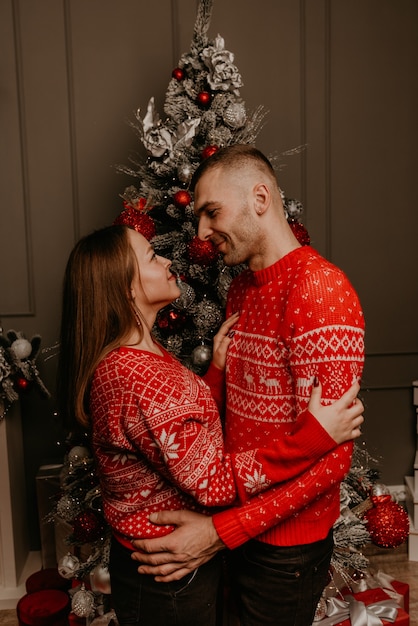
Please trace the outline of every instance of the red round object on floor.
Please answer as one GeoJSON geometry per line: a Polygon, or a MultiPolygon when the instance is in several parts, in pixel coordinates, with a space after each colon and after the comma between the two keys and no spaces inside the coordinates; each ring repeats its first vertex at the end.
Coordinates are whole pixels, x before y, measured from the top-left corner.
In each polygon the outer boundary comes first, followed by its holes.
{"type": "Polygon", "coordinates": [[[34,573],[28,577],[25,584],[27,593],[31,593],[42,590],[49,589],[59,589],[65,591],[71,587],[71,581],[62,577],[59,573],[57,568],[45,568],[34,573]]]}
{"type": "Polygon", "coordinates": [[[59,590],[41,590],[39,591],[27,594],[20,599],[16,608],[19,626],[68,626],[68,615],[71,609],[69,593],[59,590]]]}

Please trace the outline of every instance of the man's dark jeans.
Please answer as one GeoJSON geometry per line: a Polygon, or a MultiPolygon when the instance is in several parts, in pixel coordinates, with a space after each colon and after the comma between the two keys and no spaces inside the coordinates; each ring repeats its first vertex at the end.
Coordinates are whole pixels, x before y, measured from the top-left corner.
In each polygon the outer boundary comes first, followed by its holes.
{"type": "Polygon", "coordinates": [[[129,550],[125,548],[117,541],[113,539],[111,549],[109,567],[111,582],[112,604],[117,616],[120,626],[216,626],[220,609],[219,598],[222,569],[220,554],[179,581],[171,583],[155,582],[152,576],[138,574],[139,563],[131,559],[129,550]]]}
{"type": "Polygon", "coordinates": [[[322,592],[328,581],[329,566],[333,548],[332,530],[327,538],[315,543],[289,547],[278,547],[263,543],[256,540],[251,540],[233,552],[231,560],[231,581],[237,595],[237,603],[241,626],[308,626],[312,624],[316,608],[322,592]]]}

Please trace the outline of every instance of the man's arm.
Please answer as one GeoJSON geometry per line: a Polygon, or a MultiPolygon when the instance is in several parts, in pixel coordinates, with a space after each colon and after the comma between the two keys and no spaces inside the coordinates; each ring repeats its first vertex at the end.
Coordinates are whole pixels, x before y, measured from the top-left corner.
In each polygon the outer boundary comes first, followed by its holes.
{"type": "MultiPolygon", "coordinates": [[[[158,581],[167,582],[177,580],[204,563],[225,547],[237,547],[249,539],[294,515],[308,504],[328,491],[330,486],[330,480],[321,480],[322,475],[328,476],[327,470],[331,464],[334,469],[334,458],[329,458],[332,452],[318,462],[313,473],[310,469],[297,479],[276,487],[253,498],[241,506],[228,509],[211,517],[189,511],[164,511],[152,514],[149,519],[154,523],[178,525],[172,533],[160,538],[133,540],[133,546],[138,550],[132,553],[132,558],[140,562],[138,572],[154,575],[158,581]],[[217,531],[222,526],[222,536],[228,545],[222,541],[217,531]]],[[[341,466],[338,474],[334,474],[332,482],[340,482],[349,468],[349,464],[341,466]]],[[[347,448],[346,458],[349,459],[349,454],[352,444],[344,444],[347,448]]]]}

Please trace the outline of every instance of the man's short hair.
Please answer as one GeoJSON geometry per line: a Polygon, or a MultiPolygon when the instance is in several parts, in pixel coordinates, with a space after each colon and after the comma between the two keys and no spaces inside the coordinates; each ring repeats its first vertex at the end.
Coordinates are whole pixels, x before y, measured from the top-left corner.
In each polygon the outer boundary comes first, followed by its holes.
{"type": "Polygon", "coordinates": [[[191,180],[190,188],[193,192],[195,187],[202,175],[208,171],[217,167],[222,167],[226,169],[233,169],[238,170],[244,166],[249,164],[256,167],[265,173],[267,173],[277,182],[275,173],[272,165],[268,158],[259,150],[255,146],[248,144],[235,144],[217,150],[213,155],[203,160],[195,171],[191,180]]]}

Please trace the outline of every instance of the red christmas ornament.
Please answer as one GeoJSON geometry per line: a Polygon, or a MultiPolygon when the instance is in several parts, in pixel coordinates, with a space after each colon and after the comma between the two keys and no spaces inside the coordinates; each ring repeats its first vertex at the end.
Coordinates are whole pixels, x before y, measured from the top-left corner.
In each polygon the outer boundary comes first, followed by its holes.
{"type": "Polygon", "coordinates": [[[367,530],[369,531],[371,539],[377,546],[385,548],[394,548],[404,543],[408,537],[409,533],[409,518],[404,508],[392,500],[375,506],[367,511],[364,516],[367,522],[367,530]]]}
{"type": "Polygon", "coordinates": [[[310,237],[308,232],[306,228],[299,222],[293,219],[289,219],[288,222],[292,231],[299,243],[303,246],[310,245],[310,237]]]}
{"type": "Polygon", "coordinates": [[[379,495],[372,495],[371,494],[370,499],[375,507],[385,503],[392,501],[392,496],[389,494],[381,494],[379,495]]]}
{"type": "Polygon", "coordinates": [[[30,381],[23,377],[18,377],[15,381],[15,385],[18,391],[27,391],[30,384],[30,381]]]}
{"type": "Polygon", "coordinates": [[[174,194],[173,199],[174,203],[177,208],[186,208],[190,203],[192,199],[191,196],[188,191],[184,190],[179,190],[174,194]]]}
{"type": "Polygon", "coordinates": [[[205,147],[201,154],[202,159],[204,160],[212,155],[219,150],[219,147],[215,145],[209,145],[205,147]]]}
{"type": "Polygon", "coordinates": [[[212,97],[210,92],[206,91],[201,91],[197,96],[196,100],[199,106],[206,108],[210,107],[212,97]]]}
{"type": "Polygon", "coordinates": [[[177,67],[173,69],[172,73],[172,77],[178,81],[179,81],[183,80],[185,75],[183,69],[177,67]]]}
{"type": "Polygon", "coordinates": [[[147,213],[141,212],[141,210],[128,205],[128,207],[120,213],[113,223],[114,225],[123,224],[127,225],[143,235],[147,240],[151,240],[156,235],[156,229],[154,221],[147,213]]]}
{"type": "Polygon", "coordinates": [[[128,200],[123,200],[123,205],[125,209],[133,208],[139,211],[143,211],[146,207],[147,203],[147,200],[142,197],[132,202],[126,201],[128,200]]]}
{"type": "Polygon", "coordinates": [[[95,511],[90,509],[78,514],[73,521],[73,534],[76,541],[82,543],[89,543],[98,540],[103,532],[104,528],[103,518],[95,511]]]}
{"type": "Polygon", "coordinates": [[[157,319],[157,324],[160,330],[168,332],[175,332],[183,327],[187,317],[185,313],[181,311],[170,310],[166,309],[160,313],[157,319]]]}
{"type": "Polygon", "coordinates": [[[187,250],[188,256],[191,262],[198,264],[202,266],[209,266],[216,260],[218,256],[218,252],[216,248],[210,240],[202,241],[197,235],[188,243],[187,250]]]}

